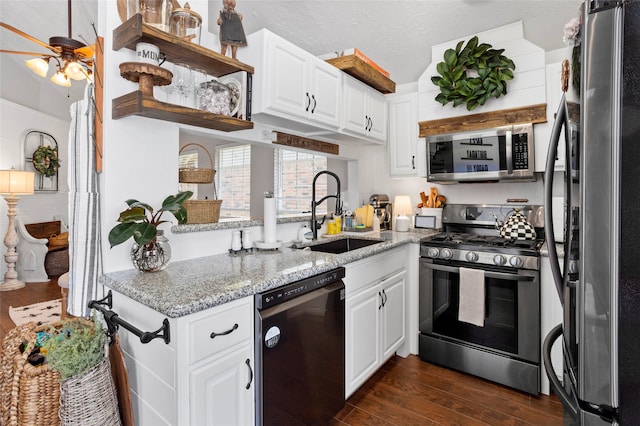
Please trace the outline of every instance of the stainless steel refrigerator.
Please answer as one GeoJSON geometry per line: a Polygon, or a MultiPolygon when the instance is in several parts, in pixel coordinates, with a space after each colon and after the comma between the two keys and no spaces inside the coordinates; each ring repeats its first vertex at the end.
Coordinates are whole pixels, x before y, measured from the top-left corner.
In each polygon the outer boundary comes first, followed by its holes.
{"type": "Polygon", "coordinates": [[[545,229],[554,279],[564,312],[563,323],[554,329],[544,341],[543,360],[553,388],[563,402],[566,424],[594,425],[607,424],[639,424],[640,420],[640,0],[615,1],[589,0],[584,3],[580,33],[579,54],[573,59],[581,62],[580,73],[573,76],[580,81],[578,102],[567,102],[564,96],[558,111],[549,149],[545,179],[545,229]],[[564,256],[559,264],[554,237],[552,215],[554,164],[558,143],[566,144],[566,170],[564,178],[565,207],[564,256]],[[562,342],[564,366],[562,372],[554,371],[550,361],[551,346],[555,340],[562,342]]]}

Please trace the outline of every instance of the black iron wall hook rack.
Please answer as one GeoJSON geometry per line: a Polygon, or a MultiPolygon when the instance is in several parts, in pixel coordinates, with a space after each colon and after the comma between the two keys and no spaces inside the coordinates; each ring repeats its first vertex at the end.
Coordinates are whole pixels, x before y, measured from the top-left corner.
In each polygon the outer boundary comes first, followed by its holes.
{"type": "Polygon", "coordinates": [[[166,317],[163,321],[163,325],[158,330],[151,332],[146,332],[141,330],[124,320],[120,318],[118,314],[112,311],[112,294],[110,290],[107,295],[103,299],[90,301],[88,307],[99,311],[103,314],[108,330],[108,335],[113,336],[117,331],[119,326],[121,326],[139,337],[141,342],[145,344],[150,342],[156,338],[162,338],[166,344],[170,343],[170,326],[169,321],[166,317]],[[107,310],[104,306],[108,306],[107,310]]]}

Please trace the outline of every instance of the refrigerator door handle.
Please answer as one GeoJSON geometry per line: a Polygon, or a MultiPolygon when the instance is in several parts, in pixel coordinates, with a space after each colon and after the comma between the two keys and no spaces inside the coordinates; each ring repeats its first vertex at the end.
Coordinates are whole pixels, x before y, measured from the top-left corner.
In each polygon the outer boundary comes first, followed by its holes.
{"type": "Polygon", "coordinates": [[[545,338],[543,344],[543,363],[545,371],[550,381],[550,385],[561,401],[564,409],[568,411],[572,418],[577,418],[579,403],[576,398],[569,394],[566,390],[556,374],[551,361],[551,350],[556,340],[562,336],[562,324],[559,324],[553,328],[545,338]]]}
{"type": "MultiPolygon", "coordinates": [[[[560,302],[564,306],[563,293],[563,277],[560,269],[554,234],[553,219],[553,182],[554,170],[560,136],[563,126],[565,129],[565,144],[568,140],[568,125],[567,108],[565,94],[563,93],[553,126],[547,156],[546,168],[544,174],[544,180],[545,184],[544,191],[544,212],[545,218],[544,223],[544,227],[551,269],[552,274],[560,302]]],[[[567,205],[570,205],[570,200],[567,200],[567,205]]]]}

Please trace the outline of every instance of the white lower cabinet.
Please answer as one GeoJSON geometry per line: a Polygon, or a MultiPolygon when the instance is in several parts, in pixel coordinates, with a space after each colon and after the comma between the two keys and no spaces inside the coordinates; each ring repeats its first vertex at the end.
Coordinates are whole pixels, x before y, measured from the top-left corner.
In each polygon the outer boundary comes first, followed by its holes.
{"type": "Polygon", "coordinates": [[[191,411],[192,425],[253,425],[254,399],[254,393],[252,388],[254,371],[253,352],[250,344],[244,343],[222,355],[217,356],[209,362],[205,362],[202,366],[191,370],[190,377],[192,401],[191,411]]]}
{"type": "MultiPolygon", "coordinates": [[[[129,377],[135,422],[136,426],[183,425],[253,425],[255,409],[253,297],[246,297],[203,311],[178,318],[169,318],[171,340],[167,345],[161,338],[142,345],[138,337],[123,329],[119,333],[129,377]]],[[[113,290],[113,310],[123,319],[141,329],[150,331],[158,328],[166,317],[158,312],[113,290]]]]}
{"type": "Polygon", "coordinates": [[[347,398],[365,382],[383,363],[387,361],[404,342],[406,335],[405,309],[406,303],[406,255],[404,247],[389,252],[380,254],[346,266],[345,284],[346,288],[346,319],[345,372],[346,376],[345,393],[347,398]]]}

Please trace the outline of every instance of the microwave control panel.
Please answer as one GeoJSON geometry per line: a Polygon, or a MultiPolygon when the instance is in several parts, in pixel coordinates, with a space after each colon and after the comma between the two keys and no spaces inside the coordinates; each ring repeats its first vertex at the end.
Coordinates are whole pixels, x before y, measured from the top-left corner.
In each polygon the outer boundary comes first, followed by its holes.
{"type": "Polygon", "coordinates": [[[529,168],[528,160],[529,158],[527,133],[517,133],[512,135],[512,143],[513,165],[513,170],[525,170],[529,168]]]}

